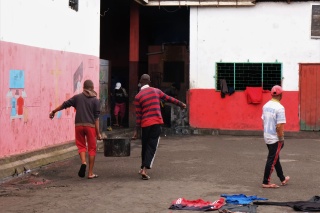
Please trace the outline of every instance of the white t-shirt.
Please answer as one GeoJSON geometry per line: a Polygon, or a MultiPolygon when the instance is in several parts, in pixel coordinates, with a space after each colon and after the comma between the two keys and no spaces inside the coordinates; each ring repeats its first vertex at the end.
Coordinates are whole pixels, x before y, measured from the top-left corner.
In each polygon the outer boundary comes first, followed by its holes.
{"type": "Polygon", "coordinates": [[[280,140],[278,140],[278,138],[276,130],[276,125],[282,123],[286,123],[285,110],[283,106],[276,100],[273,99],[269,101],[263,106],[262,118],[264,127],[264,139],[266,143],[267,144],[271,144],[275,143],[280,140]]]}

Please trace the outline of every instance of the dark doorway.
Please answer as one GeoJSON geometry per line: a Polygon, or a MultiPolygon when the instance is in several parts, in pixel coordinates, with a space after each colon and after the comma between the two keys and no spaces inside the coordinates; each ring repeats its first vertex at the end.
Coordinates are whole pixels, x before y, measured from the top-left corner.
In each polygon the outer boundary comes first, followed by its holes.
{"type": "MultiPolygon", "coordinates": [[[[165,57],[172,58],[169,50],[177,51],[175,47],[167,48],[164,46],[177,45],[182,45],[184,49],[188,52],[189,42],[189,7],[148,7],[139,5],[140,21],[139,38],[139,61],[138,66],[139,68],[138,77],[142,74],[147,73],[151,74],[149,59],[149,54],[150,46],[160,46],[167,50],[165,57]]],[[[101,25],[100,32],[100,58],[110,61],[109,69],[110,73],[109,91],[112,92],[117,82],[120,82],[130,95],[129,86],[130,73],[129,69],[130,31],[130,7],[134,0],[111,0],[101,1],[101,17],[100,21],[101,25]]],[[[185,83],[184,90],[188,89],[188,67],[190,62],[186,61],[183,70],[187,71],[187,75],[180,75],[185,78],[180,81],[185,83]]],[[[127,112],[124,121],[126,122],[125,126],[128,126],[128,112],[129,108],[127,106],[127,112]]],[[[167,71],[166,76],[170,79],[174,79],[177,74],[170,75],[167,71]]],[[[163,68],[163,64],[159,62],[157,66],[163,68]]],[[[113,106],[109,106],[113,115],[113,106]]],[[[170,85],[171,81],[166,84],[170,85]]],[[[177,59],[173,59],[178,63],[177,59]]],[[[160,84],[159,87],[164,86],[160,84]]],[[[112,98],[110,104],[112,105],[112,98]]],[[[173,55],[177,53],[175,51],[173,55]]]]}
{"type": "MultiPolygon", "coordinates": [[[[110,113],[112,120],[113,125],[115,120],[114,113],[114,99],[111,95],[114,90],[116,83],[120,82],[123,88],[125,88],[128,93],[129,75],[129,35],[130,4],[131,0],[109,0],[105,1],[101,1],[100,36],[100,58],[107,60],[110,62],[109,68],[110,72],[109,79],[109,95],[110,113]]],[[[125,117],[123,121],[123,126],[128,126],[128,101],[126,104],[126,113],[125,117]]]]}
{"type": "Polygon", "coordinates": [[[155,7],[140,7],[140,64],[146,64],[147,71],[153,80],[152,86],[158,87],[164,91],[169,88],[170,88],[173,83],[178,83],[181,88],[177,97],[182,101],[186,101],[186,94],[189,87],[189,17],[190,12],[189,7],[172,6],[160,7],[153,6],[155,7]]]}

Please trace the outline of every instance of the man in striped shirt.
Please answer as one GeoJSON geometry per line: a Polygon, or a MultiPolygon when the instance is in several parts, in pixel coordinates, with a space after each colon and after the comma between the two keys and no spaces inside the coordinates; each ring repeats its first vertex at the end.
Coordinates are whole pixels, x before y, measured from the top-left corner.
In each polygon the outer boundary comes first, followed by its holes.
{"type": "Polygon", "coordinates": [[[149,86],[150,80],[150,76],[147,74],[143,74],[140,79],[141,89],[139,93],[135,97],[134,104],[136,108],[136,129],[134,133],[134,137],[137,134],[137,130],[141,128],[141,135],[142,149],[141,153],[142,161],[141,168],[139,172],[141,175],[143,180],[147,180],[150,178],[147,174],[146,170],[151,168],[154,160],[160,137],[161,130],[161,126],[163,123],[161,112],[160,103],[161,99],[174,104],[182,108],[186,108],[186,104],[181,102],[173,97],[167,95],[160,90],[149,86]]]}

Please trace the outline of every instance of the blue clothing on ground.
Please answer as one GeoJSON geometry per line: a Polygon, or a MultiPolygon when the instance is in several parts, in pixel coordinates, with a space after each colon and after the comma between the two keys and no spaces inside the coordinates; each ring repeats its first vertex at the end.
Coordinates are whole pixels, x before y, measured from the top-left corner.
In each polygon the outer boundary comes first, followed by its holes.
{"type": "Polygon", "coordinates": [[[252,203],[253,201],[258,200],[269,200],[266,198],[258,197],[254,195],[255,196],[247,196],[244,194],[235,194],[231,195],[225,194],[221,194],[221,197],[227,198],[225,200],[226,203],[237,204],[243,205],[252,203]]]}

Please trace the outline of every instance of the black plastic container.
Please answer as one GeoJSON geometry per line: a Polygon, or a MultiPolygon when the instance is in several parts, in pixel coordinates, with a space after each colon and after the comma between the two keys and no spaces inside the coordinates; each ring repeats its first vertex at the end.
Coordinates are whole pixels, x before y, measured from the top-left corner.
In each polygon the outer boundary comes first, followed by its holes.
{"type": "Polygon", "coordinates": [[[107,157],[121,157],[130,156],[130,143],[131,139],[127,138],[106,138],[108,139],[103,139],[104,147],[104,156],[107,157]]]}

